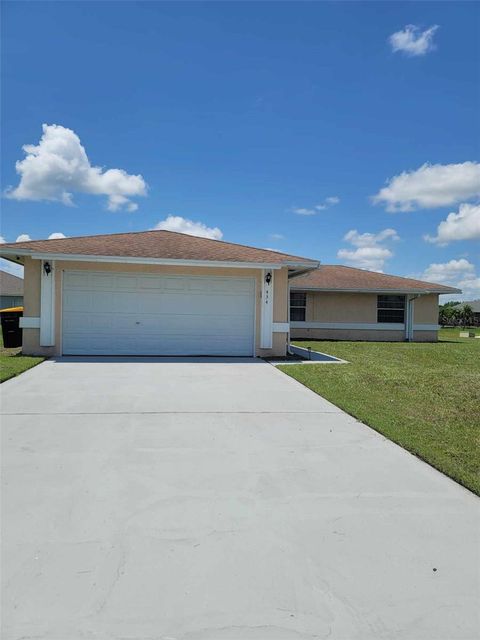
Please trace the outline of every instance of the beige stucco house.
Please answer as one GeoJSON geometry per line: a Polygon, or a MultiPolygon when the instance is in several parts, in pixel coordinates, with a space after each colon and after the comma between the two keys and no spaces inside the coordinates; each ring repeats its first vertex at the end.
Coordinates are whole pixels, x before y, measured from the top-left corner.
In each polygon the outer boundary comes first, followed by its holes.
{"type": "Polygon", "coordinates": [[[27,354],[62,355],[205,355],[255,356],[285,355],[289,330],[288,307],[289,277],[318,267],[318,261],[281,253],[166,231],[142,232],[12,243],[0,246],[0,256],[24,265],[24,283],[23,352],[27,354]]]}
{"type": "Polygon", "coordinates": [[[460,293],[459,289],[412,279],[337,265],[322,265],[316,269],[292,279],[290,285],[290,328],[291,338],[347,340],[396,341],[436,341],[438,333],[438,298],[440,294],[460,293]]]}
{"type": "Polygon", "coordinates": [[[320,266],[318,261],[273,251],[164,231],[141,232],[22,242],[0,245],[0,256],[24,266],[23,353],[49,355],[188,355],[281,356],[286,354],[289,337],[310,338],[393,340],[435,340],[437,333],[438,294],[459,291],[449,287],[340,267],[320,266]],[[363,284],[356,288],[350,279],[332,278],[333,270],[356,272],[363,284]]]}

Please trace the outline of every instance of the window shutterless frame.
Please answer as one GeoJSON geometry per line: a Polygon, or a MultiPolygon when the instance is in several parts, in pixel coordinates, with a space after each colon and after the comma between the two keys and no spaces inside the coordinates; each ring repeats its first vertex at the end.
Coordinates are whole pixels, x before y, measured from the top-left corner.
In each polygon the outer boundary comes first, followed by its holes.
{"type": "Polygon", "coordinates": [[[304,322],[306,319],[306,293],[304,292],[290,291],[290,321],[295,321],[304,322]]]}
{"type": "Polygon", "coordinates": [[[377,323],[404,323],[405,319],[405,295],[377,295],[377,323]]]}

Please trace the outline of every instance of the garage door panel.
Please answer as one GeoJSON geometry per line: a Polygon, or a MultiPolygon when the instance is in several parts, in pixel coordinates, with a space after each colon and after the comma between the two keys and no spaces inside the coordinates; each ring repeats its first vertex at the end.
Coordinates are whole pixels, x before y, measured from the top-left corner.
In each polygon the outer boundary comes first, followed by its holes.
{"type": "Polygon", "coordinates": [[[251,320],[250,316],[236,317],[213,317],[202,315],[192,315],[186,316],[171,314],[155,315],[129,314],[75,313],[65,312],[63,324],[65,332],[88,333],[96,331],[122,331],[126,334],[132,331],[138,331],[154,333],[159,335],[163,333],[188,335],[191,331],[193,321],[195,325],[195,330],[197,334],[214,336],[220,333],[224,336],[248,335],[251,325],[251,320]]]}
{"type": "Polygon", "coordinates": [[[115,275],[104,278],[103,274],[66,272],[64,276],[63,311],[63,353],[75,355],[252,355],[254,334],[255,283],[253,279],[136,275],[115,275]]]}
{"type": "Polygon", "coordinates": [[[86,291],[90,291],[93,289],[103,289],[112,290],[115,285],[115,276],[107,274],[93,274],[89,272],[65,272],[63,280],[64,286],[68,288],[68,290],[75,289],[83,289],[86,291]]]}
{"type": "MultiPolygon", "coordinates": [[[[92,336],[88,344],[88,355],[222,355],[228,351],[228,355],[237,355],[241,356],[252,350],[250,340],[240,336],[233,342],[231,337],[197,336],[189,340],[189,353],[183,353],[185,341],[185,336],[179,334],[156,337],[143,335],[135,337],[128,333],[124,335],[118,335],[107,343],[102,335],[92,336]]],[[[68,355],[85,355],[85,341],[83,335],[73,334],[69,339],[68,355]]]]}
{"type": "Polygon", "coordinates": [[[82,334],[88,331],[89,333],[93,330],[99,331],[102,330],[112,330],[115,325],[115,316],[109,313],[110,314],[95,313],[95,314],[68,312],[64,311],[63,318],[63,329],[64,333],[76,332],[82,334]]]}
{"type": "Polygon", "coordinates": [[[68,286],[69,289],[76,288],[80,288],[84,287],[88,288],[89,278],[88,274],[78,273],[73,273],[65,273],[63,279],[64,286],[68,286]]]}
{"type": "Polygon", "coordinates": [[[120,291],[124,290],[128,290],[135,291],[139,286],[139,278],[136,276],[130,276],[127,275],[123,276],[115,276],[115,283],[116,289],[120,291]]]}
{"type": "Polygon", "coordinates": [[[186,278],[174,277],[165,277],[163,280],[163,285],[165,290],[170,291],[178,291],[185,292],[187,289],[186,278]]]}
{"type": "Polygon", "coordinates": [[[197,295],[173,295],[170,293],[166,293],[161,296],[162,305],[158,312],[170,313],[173,309],[179,315],[205,315],[209,316],[224,315],[247,315],[251,317],[253,309],[253,302],[249,297],[236,298],[232,296],[213,295],[209,294],[197,295]]]}
{"type": "Polygon", "coordinates": [[[70,291],[66,293],[63,297],[63,301],[62,305],[65,312],[79,312],[81,313],[84,309],[89,308],[87,309],[93,308],[92,299],[92,292],[81,290],[77,291],[70,291]]]}

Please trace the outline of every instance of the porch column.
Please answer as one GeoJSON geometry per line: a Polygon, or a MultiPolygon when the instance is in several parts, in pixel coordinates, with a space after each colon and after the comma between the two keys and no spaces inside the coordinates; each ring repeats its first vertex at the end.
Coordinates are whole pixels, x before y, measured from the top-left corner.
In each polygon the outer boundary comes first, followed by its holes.
{"type": "Polygon", "coordinates": [[[263,269],[262,274],[261,303],[260,332],[260,348],[267,349],[271,349],[273,344],[272,342],[273,324],[273,305],[274,299],[273,295],[274,287],[274,270],[263,269]]]}
{"type": "Polygon", "coordinates": [[[54,261],[48,260],[41,260],[40,288],[40,346],[55,346],[55,265],[54,261]]]}

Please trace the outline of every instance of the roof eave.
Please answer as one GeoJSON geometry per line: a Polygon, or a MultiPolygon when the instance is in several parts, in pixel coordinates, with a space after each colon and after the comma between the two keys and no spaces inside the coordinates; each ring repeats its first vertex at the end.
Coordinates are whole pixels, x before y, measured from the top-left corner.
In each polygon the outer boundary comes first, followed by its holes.
{"type": "Polygon", "coordinates": [[[305,291],[332,292],[359,293],[372,293],[403,294],[453,294],[462,293],[461,289],[450,287],[442,289],[434,288],[423,289],[415,288],[397,288],[393,289],[383,288],[360,288],[326,287],[319,287],[303,286],[294,283],[294,280],[291,285],[291,289],[297,289],[305,291]]]}
{"type": "Polygon", "coordinates": [[[49,252],[41,252],[37,250],[12,247],[0,248],[0,256],[15,262],[13,256],[20,256],[43,260],[50,260],[99,262],[164,265],[217,267],[242,268],[280,269],[284,267],[292,267],[313,270],[317,268],[319,263],[311,262],[288,260],[277,262],[235,261],[225,260],[203,260],[168,258],[155,258],[119,255],[114,256],[49,252]]]}

